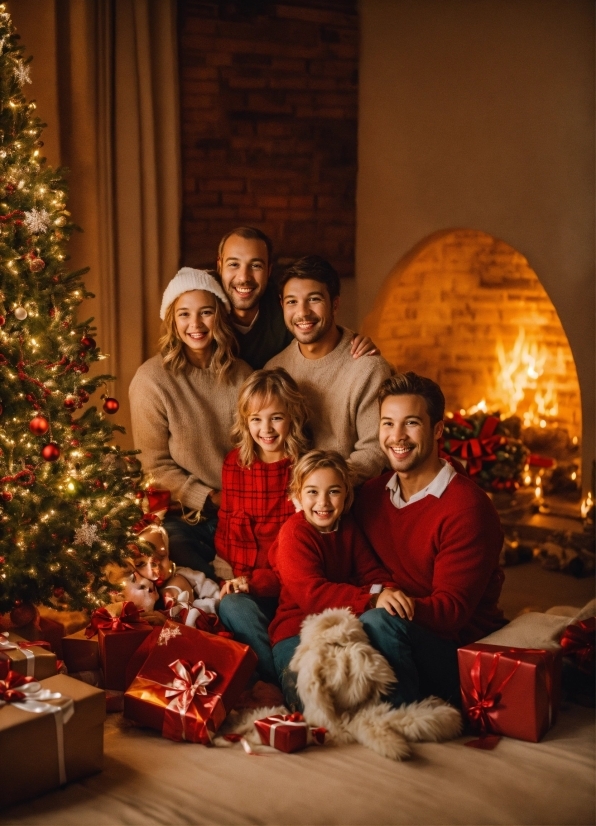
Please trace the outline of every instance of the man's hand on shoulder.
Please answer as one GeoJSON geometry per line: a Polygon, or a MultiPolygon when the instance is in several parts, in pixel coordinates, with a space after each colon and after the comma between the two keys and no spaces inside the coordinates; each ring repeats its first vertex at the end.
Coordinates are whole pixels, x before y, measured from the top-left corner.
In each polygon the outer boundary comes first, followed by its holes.
{"type": "Polygon", "coordinates": [[[398,615],[403,619],[412,620],[414,615],[414,599],[408,596],[399,590],[386,588],[382,591],[377,600],[376,605],[377,608],[383,608],[393,616],[398,615]]]}
{"type": "Polygon", "coordinates": [[[367,336],[360,334],[355,334],[351,341],[351,356],[356,359],[364,355],[380,355],[380,352],[372,340],[367,336]]]}

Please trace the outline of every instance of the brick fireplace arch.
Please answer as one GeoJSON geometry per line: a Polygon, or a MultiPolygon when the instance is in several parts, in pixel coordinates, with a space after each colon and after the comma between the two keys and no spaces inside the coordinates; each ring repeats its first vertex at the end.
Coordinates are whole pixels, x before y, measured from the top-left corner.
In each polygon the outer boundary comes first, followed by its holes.
{"type": "Polygon", "coordinates": [[[525,424],[541,427],[556,425],[567,430],[576,443],[581,433],[580,389],[571,349],[555,308],[536,274],[522,254],[504,242],[482,231],[459,229],[437,232],[417,244],[394,268],[387,277],[371,311],[364,321],[363,330],[379,345],[384,356],[399,370],[413,370],[439,382],[445,394],[448,410],[469,409],[483,400],[490,410],[500,409],[504,415],[515,413],[524,419],[525,424]]]}

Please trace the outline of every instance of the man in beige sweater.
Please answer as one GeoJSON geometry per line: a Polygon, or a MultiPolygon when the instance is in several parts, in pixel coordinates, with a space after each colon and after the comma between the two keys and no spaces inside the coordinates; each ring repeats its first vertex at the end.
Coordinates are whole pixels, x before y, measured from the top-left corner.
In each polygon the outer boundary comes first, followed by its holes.
{"type": "Polygon", "coordinates": [[[356,359],[349,354],[353,332],[336,326],[335,319],[339,304],[340,281],[337,273],[330,264],[318,256],[308,256],[296,262],[285,271],[279,286],[285,324],[296,339],[278,355],[268,361],[265,368],[284,367],[297,382],[310,408],[315,449],[336,449],[350,461],[357,474],[357,484],[380,474],[385,464],[385,458],[379,446],[377,392],[381,384],[391,373],[390,365],[379,355],[356,359]]]}

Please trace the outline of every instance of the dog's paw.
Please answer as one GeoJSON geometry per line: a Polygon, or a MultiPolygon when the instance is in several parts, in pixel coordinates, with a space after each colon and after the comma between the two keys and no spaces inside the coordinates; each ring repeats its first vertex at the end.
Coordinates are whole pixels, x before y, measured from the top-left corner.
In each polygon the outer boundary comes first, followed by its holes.
{"type": "Polygon", "coordinates": [[[346,725],[350,734],[356,741],[384,757],[395,760],[407,759],[410,755],[410,747],[403,735],[391,724],[391,715],[394,710],[386,703],[372,705],[364,708],[355,714],[346,725]]]}
{"type": "Polygon", "coordinates": [[[428,697],[421,701],[412,703],[393,710],[392,721],[391,725],[401,732],[408,741],[432,741],[437,742],[457,738],[462,732],[462,719],[459,711],[439,698],[435,697],[428,697]]]}

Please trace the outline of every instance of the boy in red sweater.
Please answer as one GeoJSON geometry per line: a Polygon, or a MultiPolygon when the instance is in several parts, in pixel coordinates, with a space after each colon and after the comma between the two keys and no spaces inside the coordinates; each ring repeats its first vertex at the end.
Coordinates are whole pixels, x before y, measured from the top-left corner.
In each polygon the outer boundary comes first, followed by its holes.
{"type": "Polygon", "coordinates": [[[504,577],[498,563],[503,538],[499,518],[488,496],[469,479],[439,457],[438,442],[442,434],[445,400],[439,385],[410,371],[387,379],[380,388],[380,444],[393,470],[365,483],[358,495],[354,515],[370,544],[399,587],[400,602],[393,617],[386,611],[370,610],[360,618],[373,645],[388,659],[400,681],[391,698],[392,703],[411,702],[432,694],[457,702],[459,687],[456,648],[480,638],[506,624],[498,602],[504,577]]]}
{"type": "Polygon", "coordinates": [[[298,462],[293,473],[290,492],[303,510],[290,517],[282,527],[270,552],[270,560],[281,581],[279,606],[269,629],[274,661],[287,704],[294,709],[299,705],[295,684],[295,675],[287,668],[298,644],[301,624],[307,615],[321,613],[325,608],[348,607],[358,616],[371,607],[373,598],[377,605],[393,612],[402,606],[402,597],[391,588],[392,579],[374,556],[349,511],[353,498],[351,471],[342,456],[335,451],[311,451],[298,462]]]}

